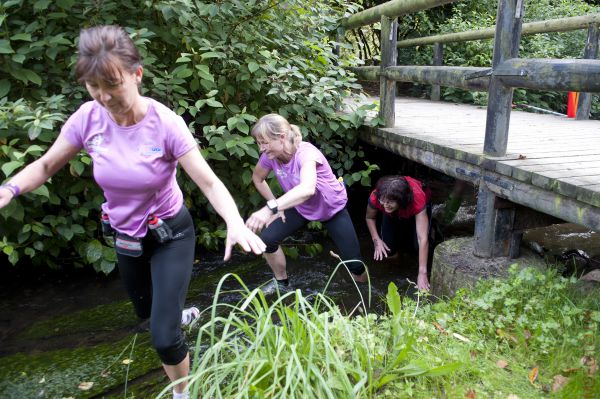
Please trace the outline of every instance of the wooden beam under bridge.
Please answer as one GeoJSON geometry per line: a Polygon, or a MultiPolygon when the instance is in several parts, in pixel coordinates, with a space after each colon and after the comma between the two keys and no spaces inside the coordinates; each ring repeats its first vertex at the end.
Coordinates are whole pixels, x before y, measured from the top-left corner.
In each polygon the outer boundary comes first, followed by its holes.
{"type": "MultiPolygon", "coordinates": [[[[487,157],[470,157],[468,162],[455,157],[465,157],[456,150],[448,149],[446,155],[440,154],[441,148],[434,147],[430,150],[419,148],[413,138],[396,134],[390,129],[364,126],[361,131],[360,139],[378,147],[386,149],[401,156],[456,178],[467,181],[477,186],[483,181],[487,190],[500,197],[566,221],[585,226],[596,231],[600,231],[600,210],[574,198],[568,197],[555,192],[542,189],[531,184],[520,181],[497,172],[497,160],[487,157]]],[[[498,160],[506,161],[511,157],[504,157],[498,160]]],[[[511,158],[518,160],[518,155],[511,158]]]]}

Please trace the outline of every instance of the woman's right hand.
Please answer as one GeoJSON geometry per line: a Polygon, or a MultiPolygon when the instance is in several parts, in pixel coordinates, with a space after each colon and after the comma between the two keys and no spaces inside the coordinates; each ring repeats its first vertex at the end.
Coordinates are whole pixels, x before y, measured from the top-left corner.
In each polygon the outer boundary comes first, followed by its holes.
{"type": "Polygon", "coordinates": [[[245,252],[252,252],[258,255],[262,254],[265,250],[266,246],[262,240],[248,228],[244,225],[243,220],[241,222],[231,226],[227,225],[227,230],[226,245],[224,259],[226,261],[230,259],[233,247],[238,243],[245,252]]]}
{"type": "Polygon", "coordinates": [[[377,238],[373,240],[374,244],[374,259],[377,260],[382,260],[387,257],[388,253],[390,250],[389,248],[384,241],[378,238],[377,238]]]}

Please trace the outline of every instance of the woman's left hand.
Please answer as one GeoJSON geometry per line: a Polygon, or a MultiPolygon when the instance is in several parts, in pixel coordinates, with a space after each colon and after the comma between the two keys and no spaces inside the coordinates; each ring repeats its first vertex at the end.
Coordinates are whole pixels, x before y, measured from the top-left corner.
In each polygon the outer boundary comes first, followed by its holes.
{"type": "Polygon", "coordinates": [[[429,291],[430,287],[430,284],[428,280],[427,273],[420,273],[418,274],[417,283],[417,289],[425,291],[429,291]]]}
{"type": "Polygon", "coordinates": [[[231,256],[232,249],[237,243],[242,247],[244,251],[249,252],[251,251],[258,255],[262,254],[265,250],[266,246],[262,240],[242,223],[232,226],[228,226],[227,229],[226,245],[225,249],[224,260],[227,261],[231,256]]]}
{"type": "Polygon", "coordinates": [[[255,233],[258,232],[269,225],[280,216],[285,223],[285,217],[283,211],[279,211],[277,214],[273,214],[267,207],[263,207],[251,215],[246,222],[246,226],[255,233]]]}

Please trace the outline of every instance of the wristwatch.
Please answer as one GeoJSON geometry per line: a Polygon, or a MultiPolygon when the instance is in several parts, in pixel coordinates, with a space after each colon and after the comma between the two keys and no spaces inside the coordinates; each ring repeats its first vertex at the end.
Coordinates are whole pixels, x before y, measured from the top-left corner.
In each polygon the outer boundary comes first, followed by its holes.
{"type": "Polygon", "coordinates": [[[278,205],[276,199],[272,199],[268,201],[267,202],[266,204],[268,208],[273,214],[277,214],[278,212],[278,205]]]}

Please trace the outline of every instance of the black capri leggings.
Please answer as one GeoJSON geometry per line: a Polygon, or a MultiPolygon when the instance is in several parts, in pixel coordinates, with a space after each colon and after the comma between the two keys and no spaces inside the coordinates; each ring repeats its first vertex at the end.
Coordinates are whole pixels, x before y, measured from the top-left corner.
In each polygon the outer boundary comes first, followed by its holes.
{"type": "MultiPolygon", "coordinates": [[[[418,252],[419,245],[416,227],[416,218],[415,216],[405,219],[401,219],[396,217],[392,217],[382,212],[380,235],[383,240],[390,250],[388,256],[394,255],[399,249],[404,252],[418,252]]],[[[428,232],[431,227],[431,204],[427,203],[426,207],[429,223],[428,232]]]]}
{"type": "Polygon", "coordinates": [[[150,327],[153,345],[163,363],[169,365],[179,364],[187,355],[188,350],[181,327],[181,316],[192,272],[195,246],[195,232],[192,218],[185,205],[175,217],[164,221],[172,228],[174,236],[181,233],[176,239],[162,244],[158,243],[150,232],[143,239],[143,254],[139,257],[133,257],[117,254],[119,271],[136,313],[142,319],[150,318],[150,327]]]}
{"type": "MultiPolygon", "coordinates": [[[[322,222],[339,250],[341,259],[346,262],[346,265],[351,272],[356,275],[361,275],[365,270],[362,260],[358,239],[348,211],[344,208],[327,221],[322,222]]],[[[261,232],[260,236],[267,246],[265,253],[271,253],[275,252],[280,244],[284,239],[309,223],[309,220],[300,215],[295,208],[291,208],[284,211],[286,221],[284,223],[281,218],[277,219],[261,232]]]]}

